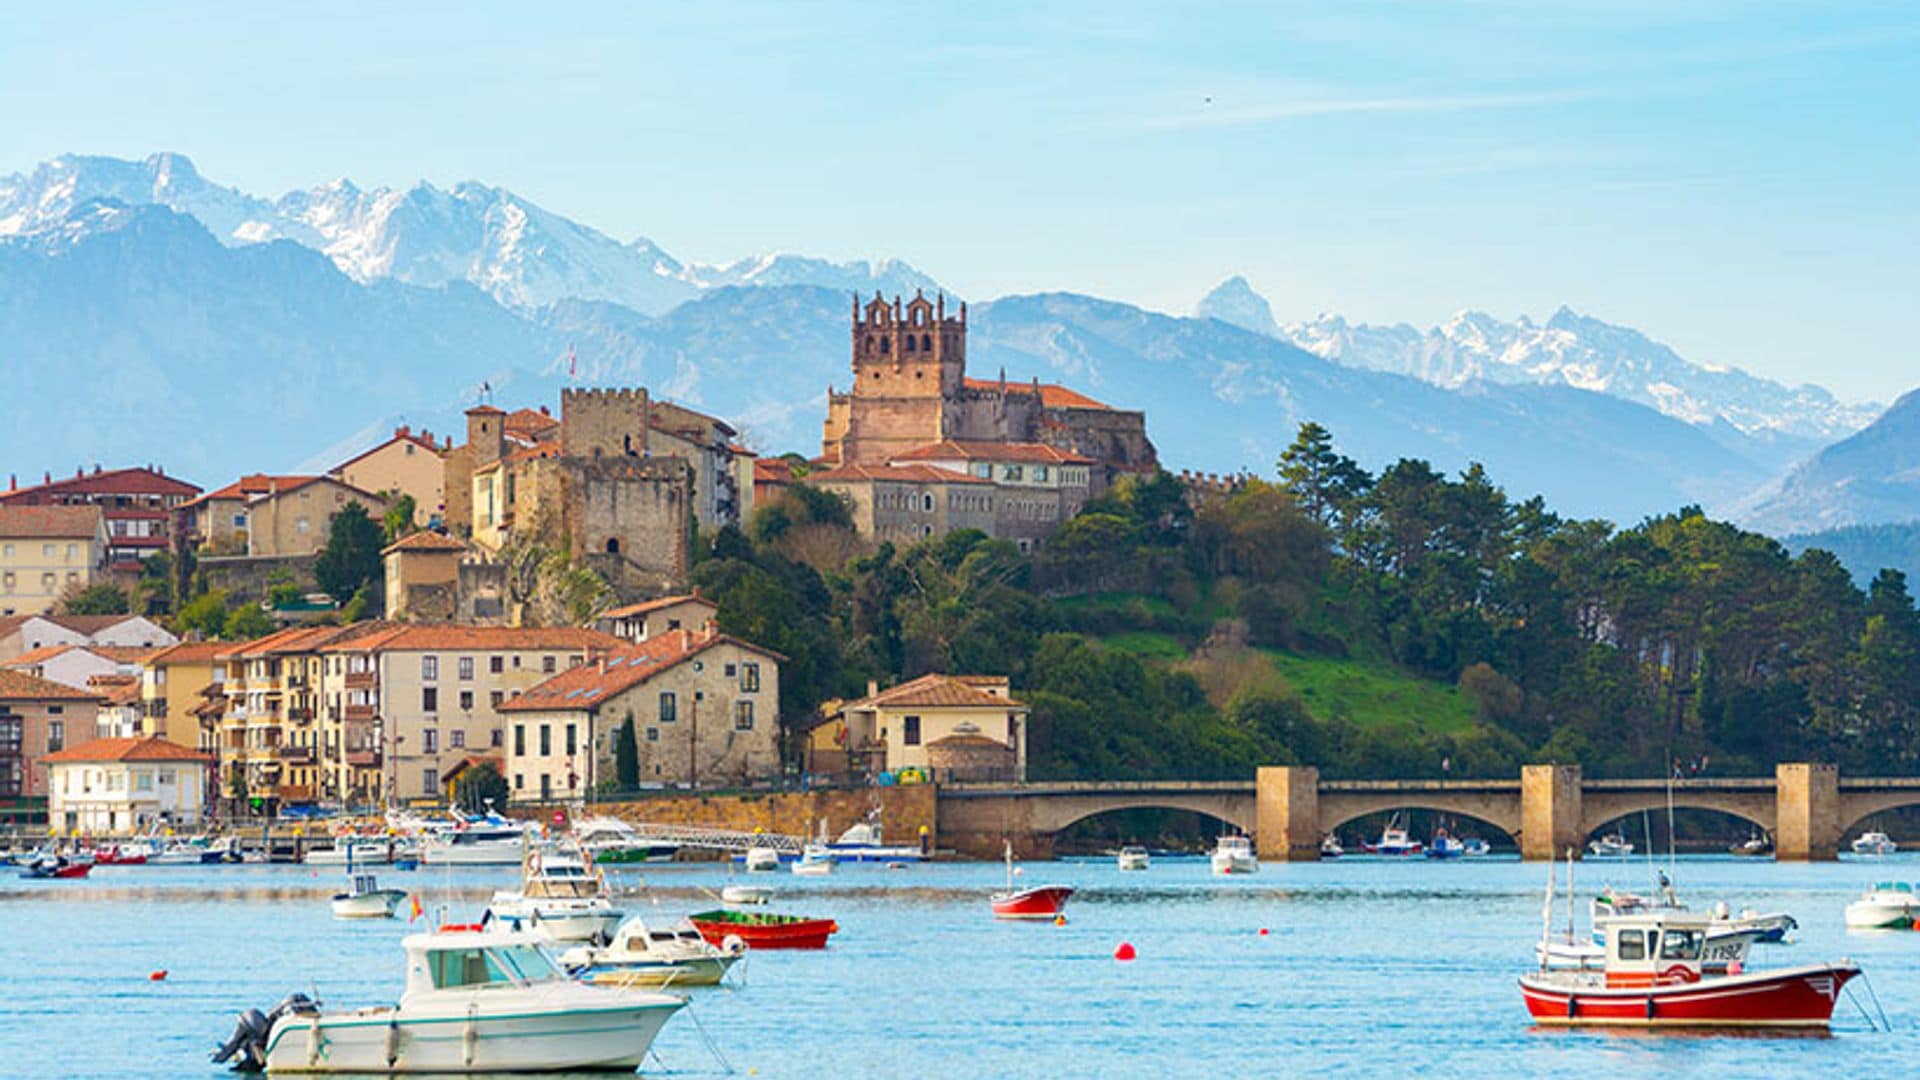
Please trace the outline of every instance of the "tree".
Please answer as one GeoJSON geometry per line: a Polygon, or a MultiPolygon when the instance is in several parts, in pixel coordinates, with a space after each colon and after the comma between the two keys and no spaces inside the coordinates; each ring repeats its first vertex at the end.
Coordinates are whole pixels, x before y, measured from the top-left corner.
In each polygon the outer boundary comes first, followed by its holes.
{"type": "Polygon", "coordinates": [[[247,603],[234,608],[228,613],[220,636],[231,641],[249,640],[265,636],[274,632],[275,623],[257,604],[247,603]]]}
{"type": "Polygon", "coordinates": [[[617,733],[615,748],[615,769],[619,791],[631,791],[638,787],[639,779],[638,748],[633,714],[629,709],[617,733]]]}
{"type": "Polygon", "coordinates": [[[186,603],[175,618],[176,628],[183,632],[197,632],[204,638],[217,638],[223,635],[228,618],[228,592],[223,589],[211,589],[186,603]]]}
{"type": "Polygon", "coordinates": [[[102,583],[75,590],[62,600],[63,612],[68,615],[115,615],[129,613],[130,603],[127,593],[115,585],[102,583]]]}
{"type": "Polygon", "coordinates": [[[404,537],[412,532],[417,508],[416,502],[411,495],[401,494],[385,512],[382,518],[382,524],[386,542],[390,544],[404,537]]]}
{"type": "Polygon", "coordinates": [[[1285,486],[1309,515],[1324,524],[1331,524],[1344,502],[1364,491],[1370,482],[1370,477],[1351,459],[1336,453],[1331,432],[1318,423],[1308,421],[1301,424],[1295,440],[1282,454],[1277,463],[1278,472],[1285,486]]]}
{"type": "Polygon", "coordinates": [[[362,587],[378,580],[382,573],[381,552],[384,534],[381,526],[370,518],[365,507],[353,501],[333,515],[329,523],[329,536],[326,546],[319,552],[314,569],[315,578],[321,589],[344,604],[362,587]]]}
{"type": "Polygon", "coordinates": [[[511,793],[506,779],[492,763],[484,761],[467,768],[455,781],[454,799],[462,809],[470,813],[482,812],[490,801],[496,806],[504,806],[511,793]]]}

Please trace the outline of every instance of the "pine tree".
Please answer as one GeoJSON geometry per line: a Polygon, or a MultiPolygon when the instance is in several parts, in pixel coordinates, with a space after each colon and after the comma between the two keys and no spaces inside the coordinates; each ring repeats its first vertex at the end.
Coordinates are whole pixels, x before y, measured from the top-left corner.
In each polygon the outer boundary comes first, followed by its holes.
{"type": "Polygon", "coordinates": [[[629,791],[638,787],[639,779],[638,751],[633,713],[629,710],[617,734],[615,750],[616,777],[620,790],[629,791]]]}

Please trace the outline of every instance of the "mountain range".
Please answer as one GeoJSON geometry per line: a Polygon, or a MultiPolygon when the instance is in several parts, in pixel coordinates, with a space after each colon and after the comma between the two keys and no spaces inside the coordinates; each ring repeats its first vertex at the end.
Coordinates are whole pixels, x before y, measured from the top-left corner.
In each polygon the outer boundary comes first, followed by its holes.
{"type": "MultiPolygon", "coordinates": [[[[344,180],[266,201],[204,179],[185,157],[163,153],[140,161],[68,156],[0,181],[0,412],[0,461],[24,473],[88,462],[157,462],[210,486],[240,471],[330,464],[399,420],[452,432],[484,382],[504,406],[554,401],[566,383],[637,384],[733,420],[757,450],[813,449],[828,384],[846,384],[848,293],[933,291],[939,284],[904,261],[842,262],[775,254],[715,265],[677,259],[643,238],[622,242],[497,188],[475,183],[364,191],[344,180]]],[[[1168,467],[1267,473],[1301,419],[1331,426],[1346,451],[1373,468],[1404,454],[1453,470],[1479,460],[1518,496],[1542,493],[1562,511],[1629,521],[1691,501],[1714,508],[1744,505],[1796,460],[1868,422],[1871,407],[1844,405],[1816,387],[1788,388],[1738,372],[1694,366],[1638,332],[1562,311],[1540,326],[1466,314],[1433,331],[1348,325],[1334,317],[1283,327],[1244,279],[1214,291],[1193,318],[1070,293],[1006,297],[971,308],[971,373],[1065,382],[1117,406],[1142,408],[1168,467]]]]}

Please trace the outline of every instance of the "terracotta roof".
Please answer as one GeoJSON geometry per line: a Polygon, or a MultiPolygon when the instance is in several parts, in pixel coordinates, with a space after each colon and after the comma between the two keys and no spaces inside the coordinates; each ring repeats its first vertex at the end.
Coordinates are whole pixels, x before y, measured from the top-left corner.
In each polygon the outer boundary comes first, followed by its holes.
{"type": "Polygon", "coordinates": [[[405,442],[426,449],[437,456],[443,454],[442,450],[423,434],[405,427],[395,430],[393,435],[329,470],[329,475],[337,475],[351,465],[396,443],[405,442]]]}
{"type": "Polygon", "coordinates": [[[846,464],[808,474],[803,480],[808,483],[882,481],[910,483],[958,483],[991,485],[992,481],[924,464],[895,465],[846,464]]]}
{"type": "Polygon", "coordinates": [[[382,549],[382,555],[397,551],[444,551],[463,552],[468,548],[463,542],[440,533],[424,530],[414,533],[382,549]]]}
{"type": "Polygon", "coordinates": [[[506,453],[501,458],[475,469],[476,475],[496,470],[504,464],[514,464],[539,459],[557,457],[561,455],[561,448],[556,442],[544,442],[506,453]]]}
{"type": "Polygon", "coordinates": [[[50,763],[133,762],[195,762],[210,763],[215,760],[208,755],[155,736],[134,738],[114,738],[98,739],[47,755],[39,760],[50,763]]]}
{"type": "Polygon", "coordinates": [[[99,695],[8,668],[0,668],[0,700],[57,701],[99,701],[99,695]]]}
{"type": "Polygon", "coordinates": [[[4,662],[1,666],[23,668],[36,666],[61,655],[77,646],[69,644],[54,644],[41,646],[24,652],[13,658],[4,662]]]}
{"type": "Polygon", "coordinates": [[[466,415],[474,415],[478,414],[493,415],[506,415],[505,411],[489,404],[483,404],[470,408],[465,411],[466,415]]]}
{"type": "Polygon", "coordinates": [[[157,651],[146,660],[146,666],[153,667],[174,664],[209,664],[221,653],[230,649],[231,643],[215,641],[194,642],[183,642],[157,651]]]}
{"type": "Polygon", "coordinates": [[[554,676],[499,706],[500,711],[590,710],[715,646],[729,644],[764,655],[778,662],[786,660],[781,654],[726,635],[701,633],[683,629],[671,631],[637,644],[624,642],[603,657],[554,676]]]}
{"type": "MultiPolygon", "coordinates": [[[[1110,406],[1061,385],[1048,383],[1037,383],[1043,406],[1058,408],[1080,408],[1110,410],[1110,406]]],[[[997,390],[1004,384],[997,380],[966,378],[963,383],[968,389],[997,390]]],[[[1030,392],[1036,383],[1007,381],[1004,385],[1007,390],[1013,392],[1030,392]]]]}
{"type": "Polygon", "coordinates": [[[100,471],[6,491],[0,494],[0,504],[30,496],[77,494],[175,495],[192,496],[202,491],[198,486],[166,475],[162,472],[144,467],[134,467],[100,471]]]}
{"type": "Polygon", "coordinates": [[[134,703],[140,700],[141,695],[140,678],[136,675],[96,675],[88,679],[87,688],[103,697],[107,705],[122,706],[134,703]]]}
{"type": "Polygon", "coordinates": [[[99,506],[31,505],[0,505],[0,537],[11,539],[29,538],[92,539],[102,530],[103,515],[99,506]]]}
{"type": "Polygon", "coordinates": [[[892,461],[976,460],[1047,464],[1094,464],[1092,459],[1045,444],[947,440],[918,447],[895,456],[892,461]]]}
{"type": "Polygon", "coordinates": [[[695,595],[677,595],[654,599],[608,610],[602,614],[601,618],[623,618],[639,615],[677,605],[688,603],[700,604],[717,610],[717,606],[714,602],[695,595]]]}
{"type": "Polygon", "coordinates": [[[449,768],[439,779],[442,785],[452,782],[466,770],[484,764],[492,765],[496,772],[505,773],[502,757],[494,755],[470,755],[464,757],[449,768]]]}
{"type": "Polygon", "coordinates": [[[754,463],[754,478],[756,483],[782,483],[794,480],[791,463],[783,458],[758,458],[754,463]]]}
{"type": "Polygon", "coordinates": [[[227,643],[226,647],[215,655],[215,659],[246,658],[313,651],[347,637],[359,636],[391,628],[395,623],[378,621],[341,626],[303,626],[289,627],[250,641],[227,643]]]}
{"type": "Polygon", "coordinates": [[[521,433],[532,434],[559,427],[559,421],[546,412],[529,408],[522,408],[507,414],[503,424],[504,430],[510,433],[521,433]]]}
{"type": "Polygon", "coordinates": [[[881,707],[969,707],[992,708],[1004,711],[1010,707],[1025,707],[1021,701],[985,692],[968,683],[979,681],[978,677],[959,677],[931,673],[862,699],[845,703],[841,711],[881,707]]]}
{"type": "Polygon", "coordinates": [[[38,618],[77,634],[88,637],[142,616],[129,614],[109,615],[66,615],[40,614],[13,617],[9,620],[0,620],[0,636],[4,636],[28,619],[38,618]]]}
{"type": "Polygon", "coordinates": [[[927,747],[948,747],[952,748],[969,747],[990,748],[1013,753],[1013,749],[1004,741],[994,739],[978,733],[955,733],[927,743],[927,747]]]}
{"type": "Polygon", "coordinates": [[[206,493],[181,505],[185,507],[198,505],[216,500],[236,500],[253,501],[271,496],[291,493],[316,482],[327,481],[376,502],[381,501],[381,496],[355,487],[331,476],[321,475],[281,475],[251,474],[223,487],[206,493]]]}
{"type": "Polygon", "coordinates": [[[88,644],[56,644],[43,646],[21,654],[4,664],[9,667],[23,667],[37,665],[74,650],[84,651],[118,664],[131,664],[142,663],[160,650],[140,647],[92,645],[88,644]]]}
{"type": "Polygon", "coordinates": [[[358,634],[329,643],[322,651],[335,652],[454,650],[563,649],[612,649],[627,644],[623,640],[594,630],[568,627],[541,628],[537,627],[469,626],[449,624],[388,624],[377,631],[358,634]]]}

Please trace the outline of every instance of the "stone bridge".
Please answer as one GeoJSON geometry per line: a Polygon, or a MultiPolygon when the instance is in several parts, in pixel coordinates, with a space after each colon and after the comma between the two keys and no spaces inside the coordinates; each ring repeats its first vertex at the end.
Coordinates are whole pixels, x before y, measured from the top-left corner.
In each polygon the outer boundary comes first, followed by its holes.
{"type": "Polygon", "coordinates": [[[1253,834],[1262,858],[1289,860],[1317,859],[1321,837],[1362,816],[1403,809],[1433,810],[1475,819],[1513,836],[1526,859],[1556,858],[1570,848],[1583,854],[1588,837],[1611,822],[1646,811],[1665,811],[1670,787],[1675,808],[1714,810],[1747,820],[1775,837],[1777,858],[1785,860],[1833,859],[1846,832],[1871,814],[1920,803],[1920,777],[1842,778],[1831,764],[1780,764],[1773,778],[1721,778],[1668,781],[1584,779],[1579,766],[1526,766],[1518,780],[1323,781],[1312,767],[1261,767],[1252,782],[1069,782],[1010,785],[948,784],[939,788],[937,811],[940,842],[972,855],[992,856],[1007,839],[1025,856],[1050,855],[1054,835],[1076,822],[1099,813],[1136,808],[1178,809],[1206,814],[1253,834]]]}

